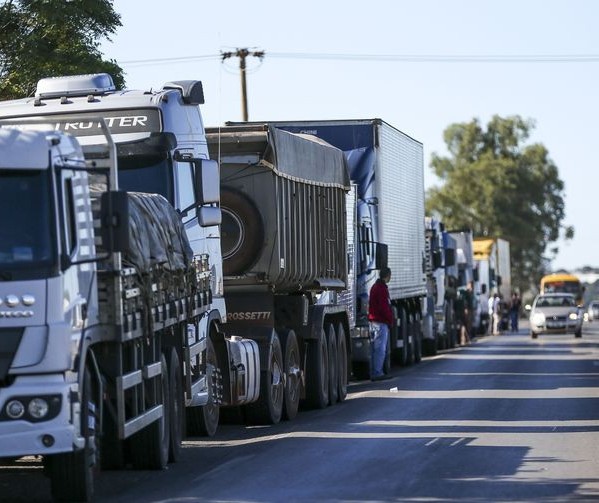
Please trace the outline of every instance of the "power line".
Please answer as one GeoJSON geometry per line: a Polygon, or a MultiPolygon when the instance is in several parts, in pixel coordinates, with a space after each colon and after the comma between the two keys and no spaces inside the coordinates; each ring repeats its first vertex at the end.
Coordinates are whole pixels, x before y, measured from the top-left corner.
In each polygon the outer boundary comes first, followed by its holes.
{"type": "Polygon", "coordinates": [[[247,49],[238,49],[233,52],[222,52],[218,54],[181,56],[177,57],[130,60],[119,62],[124,65],[137,65],[141,66],[159,63],[169,64],[200,60],[222,60],[224,55],[238,56],[237,52],[245,50],[252,56],[260,54],[262,59],[267,53],[269,57],[281,59],[330,60],[347,61],[388,62],[423,63],[431,62],[435,63],[594,63],[599,62],[599,54],[527,54],[523,55],[497,54],[463,54],[459,55],[443,54],[363,54],[341,53],[306,53],[253,51],[257,54],[250,53],[247,49]]]}
{"type": "Polygon", "coordinates": [[[289,59],[344,60],[369,61],[425,62],[470,63],[529,63],[594,62],[599,62],[599,54],[538,54],[520,55],[498,54],[493,55],[487,54],[464,54],[460,55],[438,54],[355,54],[333,53],[298,53],[268,52],[269,57],[289,59]]]}

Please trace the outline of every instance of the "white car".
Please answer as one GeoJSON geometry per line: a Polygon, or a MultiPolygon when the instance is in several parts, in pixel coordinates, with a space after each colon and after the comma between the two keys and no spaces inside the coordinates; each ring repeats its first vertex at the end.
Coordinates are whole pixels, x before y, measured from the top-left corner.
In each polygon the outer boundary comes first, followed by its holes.
{"type": "Polygon", "coordinates": [[[534,300],[530,314],[530,332],[532,338],[536,338],[540,334],[567,334],[571,333],[578,337],[582,336],[583,311],[577,305],[575,295],[564,293],[539,294],[534,300]]]}
{"type": "Polygon", "coordinates": [[[588,306],[587,314],[588,318],[588,321],[599,320],[599,301],[594,300],[596,301],[591,301],[588,306]]]}

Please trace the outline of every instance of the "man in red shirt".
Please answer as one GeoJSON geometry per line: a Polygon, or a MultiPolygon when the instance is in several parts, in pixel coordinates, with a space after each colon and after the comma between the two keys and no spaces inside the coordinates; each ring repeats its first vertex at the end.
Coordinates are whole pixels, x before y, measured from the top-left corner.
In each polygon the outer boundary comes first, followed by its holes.
{"type": "Polygon", "coordinates": [[[390,280],[391,276],[391,271],[387,266],[380,270],[379,278],[371,288],[369,297],[368,314],[369,326],[371,337],[371,380],[376,381],[391,378],[384,373],[384,364],[387,350],[390,328],[393,323],[393,316],[387,284],[390,280]]]}

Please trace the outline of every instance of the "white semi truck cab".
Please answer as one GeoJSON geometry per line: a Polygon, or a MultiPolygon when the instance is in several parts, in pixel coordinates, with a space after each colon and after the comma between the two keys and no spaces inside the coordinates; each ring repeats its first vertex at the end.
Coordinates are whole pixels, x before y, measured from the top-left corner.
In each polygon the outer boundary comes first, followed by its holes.
{"type": "Polygon", "coordinates": [[[179,458],[185,419],[188,433],[215,434],[219,404],[240,405],[257,401],[260,382],[260,363],[257,343],[236,336],[224,337],[217,328],[224,315],[224,303],[217,300],[222,291],[219,227],[220,222],[218,165],[207,157],[198,105],[201,83],[178,83],[152,94],[115,92],[105,75],[40,81],[35,99],[0,103],[0,204],[6,224],[0,232],[0,458],[41,456],[56,500],[87,501],[93,497],[93,478],[99,468],[117,468],[131,465],[139,469],[161,469],[179,458]]]}

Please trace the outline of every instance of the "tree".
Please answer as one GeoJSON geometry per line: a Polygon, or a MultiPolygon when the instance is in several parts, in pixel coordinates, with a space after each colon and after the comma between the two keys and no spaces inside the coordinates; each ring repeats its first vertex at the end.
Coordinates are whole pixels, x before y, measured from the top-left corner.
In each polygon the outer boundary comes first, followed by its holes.
{"type": "Polygon", "coordinates": [[[104,61],[98,47],[102,38],[110,39],[121,24],[120,17],[113,9],[112,0],[5,0],[0,7],[0,99],[11,99],[34,95],[36,82],[41,78],[54,76],[104,72],[111,73],[117,87],[124,87],[124,73],[114,60],[104,61]]]}
{"type": "Polygon", "coordinates": [[[566,240],[573,237],[575,229],[561,225],[564,218],[564,184],[559,177],[558,168],[551,160],[547,149],[541,144],[524,145],[535,124],[518,116],[502,117],[495,115],[484,130],[476,118],[468,123],[452,124],[444,132],[444,139],[450,155],[444,158],[433,153],[431,164],[434,173],[444,182],[444,186],[428,189],[426,206],[428,213],[438,213],[449,228],[471,228],[475,236],[488,236],[506,238],[510,243],[513,285],[523,291],[537,283],[558,250],[554,245],[562,232],[566,240]]]}

